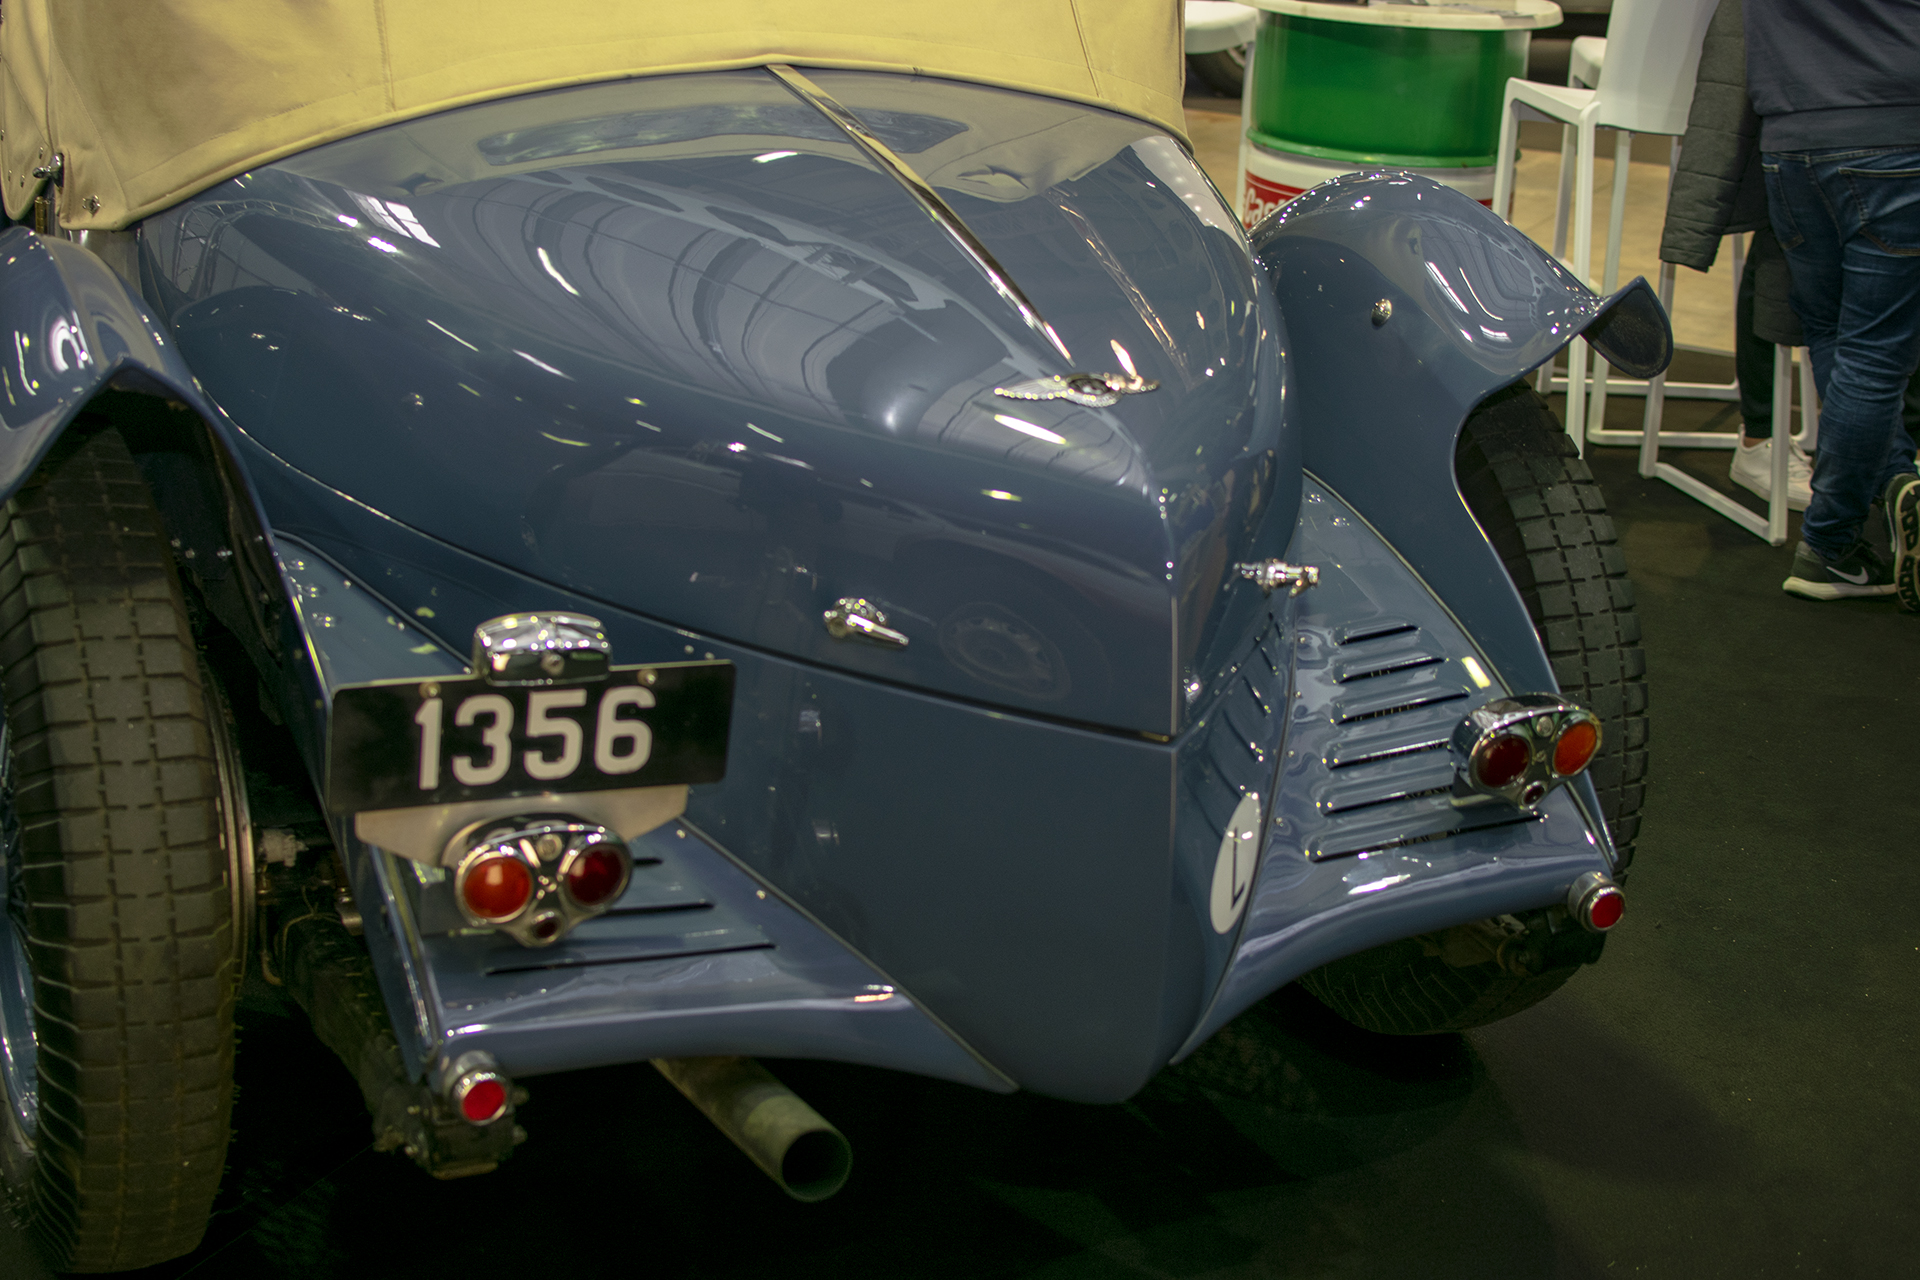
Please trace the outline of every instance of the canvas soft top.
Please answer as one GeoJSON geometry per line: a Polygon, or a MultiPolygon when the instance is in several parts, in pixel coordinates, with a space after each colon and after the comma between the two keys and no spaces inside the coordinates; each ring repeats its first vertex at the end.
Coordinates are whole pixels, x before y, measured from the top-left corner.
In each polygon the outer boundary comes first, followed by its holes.
{"type": "Polygon", "coordinates": [[[912,0],[208,0],[6,0],[0,15],[0,129],[4,129],[5,211],[24,220],[38,185],[32,171],[57,153],[64,160],[59,223],[71,229],[118,229],[256,165],[393,122],[514,93],[624,77],[774,64],[918,73],[981,82],[1115,109],[1182,135],[1180,18],[1177,0],[977,0],[959,5],[912,0]]]}

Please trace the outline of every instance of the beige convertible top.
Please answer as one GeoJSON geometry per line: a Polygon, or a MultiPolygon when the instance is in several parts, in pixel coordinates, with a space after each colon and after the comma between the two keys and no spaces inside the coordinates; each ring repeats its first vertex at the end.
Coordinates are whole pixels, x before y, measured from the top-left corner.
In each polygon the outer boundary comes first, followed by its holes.
{"type": "Polygon", "coordinates": [[[789,62],[805,66],[914,72],[991,84],[1113,108],[1183,135],[1179,0],[596,0],[6,0],[0,12],[0,128],[4,143],[6,212],[25,219],[38,183],[31,172],[58,152],[65,164],[58,219],[66,229],[117,229],[260,164],[388,123],[514,93],[625,77],[789,62]]]}

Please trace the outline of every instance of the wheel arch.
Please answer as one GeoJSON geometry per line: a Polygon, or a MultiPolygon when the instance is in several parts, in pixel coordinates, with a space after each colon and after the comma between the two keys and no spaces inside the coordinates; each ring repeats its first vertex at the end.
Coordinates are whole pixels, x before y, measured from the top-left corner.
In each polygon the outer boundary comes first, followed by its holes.
{"type": "Polygon", "coordinates": [[[263,507],[233,448],[230,423],[202,390],[164,327],[122,278],[100,257],[72,242],[13,226],[0,234],[0,320],[12,347],[0,360],[0,498],[9,499],[71,432],[110,423],[122,432],[160,511],[181,578],[196,589],[216,618],[240,639],[262,672],[280,667],[291,610],[263,507]]]}
{"type": "Polygon", "coordinates": [[[1439,183],[1404,172],[1348,174],[1292,200],[1253,231],[1252,248],[1287,320],[1293,405],[1304,427],[1304,464],[1362,514],[1456,616],[1512,689],[1556,689],[1553,675],[1516,588],[1459,490],[1453,462],[1461,427],[1477,406],[1583,336],[1619,368],[1642,377],[1664,370],[1673,349],[1668,317],[1643,277],[1605,298],[1595,294],[1537,245],[1477,202],[1439,183]]]}

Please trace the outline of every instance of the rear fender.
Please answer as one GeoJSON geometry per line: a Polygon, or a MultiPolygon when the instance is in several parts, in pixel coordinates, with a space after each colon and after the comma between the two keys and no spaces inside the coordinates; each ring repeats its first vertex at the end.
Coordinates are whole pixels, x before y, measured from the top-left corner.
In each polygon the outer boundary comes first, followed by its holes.
{"type": "MultiPolygon", "coordinates": [[[[239,637],[262,672],[280,670],[292,615],[261,505],[233,451],[233,428],[204,394],[168,334],[124,280],[99,256],[69,241],[14,226],[0,234],[0,373],[0,500],[11,497],[74,424],[101,412],[123,433],[160,508],[182,577],[192,581],[219,619],[239,637]]],[[[275,692],[294,709],[307,707],[306,682],[288,671],[275,692]]]]}
{"type": "Polygon", "coordinates": [[[1541,366],[1576,337],[1584,336],[1617,367],[1637,377],[1664,370],[1673,349],[1667,315],[1643,277],[1605,299],[1590,291],[1540,247],[1475,201],[1430,180],[1402,172],[1341,177],[1306,192],[1254,230],[1251,244],[1286,316],[1294,410],[1305,425],[1304,466],[1357,510],[1411,566],[1462,624],[1511,689],[1556,690],[1549,664],[1505,567],[1466,506],[1452,471],[1461,426],[1481,400],[1541,366]]]}

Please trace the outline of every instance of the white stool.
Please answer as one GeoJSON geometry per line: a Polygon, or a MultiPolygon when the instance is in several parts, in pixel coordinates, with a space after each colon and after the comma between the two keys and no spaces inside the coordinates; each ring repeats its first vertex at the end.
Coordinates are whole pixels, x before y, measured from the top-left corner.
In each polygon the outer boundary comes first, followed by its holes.
{"type": "MultiPolygon", "coordinates": [[[[1605,428],[1605,407],[1609,391],[1629,396],[1650,394],[1651,381],[1631,378],[1610,383],[1610,368],[1601,362],[1595,374],[1586,420],[1585,440],[1602,445],[1640,445],[1641,432],[1605,428]]],[[[1580,88],[1595,88],[1605,61],[1606,37],[1577,37],[1572,46],[1567,84],[1580,88]]],[[[1563,126],[1561,180],[1557,198],[1553,253],[1564,259],[1575,143],[1573,126],[1563,126]]],[[[1724,383],[1661,382],[1665,397],[1731,401],[1740,399],[1737,377],[1724,383]]],[[[1722,433],[1694,432],[1666,432],[1659,437],[1663,446],[1732,449],[1738,442],[1722,433]]],[[[1550,364],[1538,373],[1537,388],[1542,395],[1568,391],[1572,384],[1571,376],[1556,377],[1550,364]]],[[[1732,284],[1736,309],[1744,265],[1745,237],[1737,235],[1732,238],[1732,284]]],[[[1674,264],[1661,262],[1657,294],[1671,313],[1675,271],[1674,264]]],[[[1680,147],[1676,137],[1669,158],[1669,194],[1676,171],[1680,147]]]]}
{"type": "MultiPolygon", "coordinates": [[[[1594,86],[1554,86],[1512,77],[1504,93],[1493,208],[1509,217],[1520,110],[1568,126],[1563,147],[1555,251],[1578,278],[1589,281],[1592,244],[1596,130],[1603,127],[1618,130],[1605,264],[1599,291],[1608,295],[1617,288],[1632,133],[1684,134],[1705,29],[1718,0],[1614,0],[1605,41],[1577,41],[1570,76],[1593,75],[1594,86]],[[1573,241],[1571,261],[1564,256],[1565,211],[1571,197],[1573,241]]],[[[1570,345],[1567,430],[1582,453],[1588,437],[1588,345],[1578,338],[1570,345]]],[[[1596,397],[1596,415],[1605,408],[1603,390],[1596,397]]],[[[1603,363],[1597,385],[1603,389],[1606,370],[1603,363]]]]}
{"type": "MultiPolygon", "coordinates": [[[[1640,445],[1639,473],[1644,477],[1662,479],[1772,545],[1779,546],[1786,542],[1788,526],[1788,452],[1794,447],[1810,453],[1818,444],[1818,403],[1809,352],[1800,347],[1797,361],[1787,347],[1775,346],[1772,406],[1773,438],[1769,501],[1766,519],[1696,478],[1658,458],[1662,444],[1690,444],[1695,433],[1664,433],[1660,430],[1665,401],[1665,373],[1651,379],[1640,445]],[[1788,434],[1793,370],[1799,371],[1800,433],[1788,434]]],[[[1671,276],[1663,271],[1662,303],[1670,302],[1671,276]]],[[[1716,445],[1720,443],[1720,433],[1713,433],[1716,445]]]]}
{"type": "Polygon", "coordinates": [[[1246,5],[1218,0],[1184,0],[1184,52],[1188,54],[1205,54],[1240,47],[1251,43],[1256,36],[1259,22],[1259,11],[1246,5]]]}

